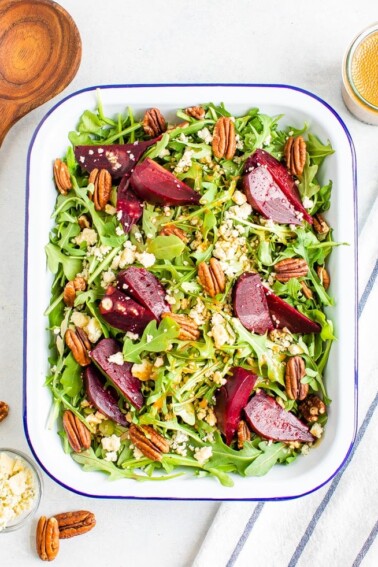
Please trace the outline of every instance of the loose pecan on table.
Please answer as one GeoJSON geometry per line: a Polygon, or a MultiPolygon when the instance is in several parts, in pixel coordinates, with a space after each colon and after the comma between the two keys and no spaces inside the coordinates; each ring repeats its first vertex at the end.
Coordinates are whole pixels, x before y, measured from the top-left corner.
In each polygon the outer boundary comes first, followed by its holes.
{"type": "Polygon", "coordinates": [[[162,319],[168,317],[172,319],[177,322],[180,328],[178,338],[181,340],[196,340],[200,337],[200,332],[197,325],[194,320],[187,316],[179,314],[175,314],[170,312],[166,312],[161,315],[162,319]]]}
{"type": "Polygon", "coordinates": [[[288,281],[292,278],[297,278],[306,276],[308,272],[308,266],[305,260],[301,258],[286,258],[275,264],[274,268],[276,275],[277,280],[283,283],[288,281]]]}
{"type": "Polygon", "coordinates": [[[233,121],[228,117],[220,117],[216,123],[213,132],[212,149],[215,157],[220,158],[233,159],[236,149],[236,142],[235,127],[233,121]]]}
{"type": "Polygon", "coordinates": [[[308,393],[308,384],[303,384],[301,381],[304,377],[306,373],[305,366],[303,359],[299,356],[294,356],[289,359],[286,365],[285,378],[285,382],[286,392],[289,398],[293,400],[304,400],[308,393]]]}
{"type": "Polygon", "coordinates": [[[129,430],[130,439],[136,448],[140,450],[143,455],[148,458],[155,461],[161,461],[163,454],[169,453],[169,444],[167,440],[150,426],[146,425],[139,426],[135,424],[131,424],[129,430]]]}
{"type": "Polygon", "coordinates": [[[284,151],[284,155],[286,163],[287,168],[291,174],[296,176],[300,176],[303,172],[306,161],[306,144],[302,136],[292,137],[292,136],[287,139],[285,144],[284,151]]]}
{"type": "Polygon", "coordinates": [[[240,420],[238,425],[237,432],[237,445],[239,449],[243,449],[243,447],[245,442],[250,440],[251,436],[251,434],[249,429],[245,421],[244,420],[240,420]]]}
{"type": "Polygon", "coordinates": [[[73,451],[78,453],[89,448],[91,445],[91,435],[88,429],[78,417],[74,413],[67,409],[63,414],[63,418],[62,418],[64,430],[66,431],[68,441],[73,451]]]}
{"type": "Polygon", "coordinates": [[[318,396],[314,395],[310,395],[299,405],[299,409],[302,415],[307,422],[312,423],[318,421],[319,417],[326,413],[326,407],[324,403],[318,396]]]}
{"type": "Polygon", "coordinates": [[[0,401],[0,422],[4,420],[8,415],[9,411],[9,406],[6,402],[0,401]]]}
{"type": "Polygon", "coordinates": [[[142,124],[143,124],[143,129],[146,134],[152,137],[158,136],[167,130],[167,124],[162,114],[158,108],[152,108],[147,110],[144,116],[142,124]]]}
{"type": "Polygon", "coordinates": [[[54,160],[53,169],[53,173],[56,186],[59,192],[63,195],[67,195],[68,191],[72,189],[72,184],[69,171],[66,163],[58,158],[54,160]]]}
{"type": "Polygon", "coordinates": [[[92,512],[81,510],[77,511],[69,512],[54,515],[58,523],[59,531],[59,539],[66,539],[83,534],[91,530],[96,524],[95,516],[92,512]]]}
{"type": "Polygon", "coordinates": [[[41,516],[38,522],[36,532],[36,544],[37,552],[40,558],[45,561],[50,561],[56,558],[59,551],[59,531],[58,522],[55,517],[46,518],[46,516],[41,516]]]}
{"type": "Polygon", "coordinates": [[[211,258],[209,265],[202,261],[198,266],[198,277],[201,284],[205,291],[212,297],[216,296],[217,294],[222,293],[225,289],[226,279],[225,281],[225,276],[219,261],[215,258],[211,258]]]}
{"type": "Polygon", "coordinates": [[[94,185],[93,200],[96,211],[104,210],[110,198],[112,187],[112,179],[110,173],[105,169],[100,169],[95,168],[91,172],[88,179],[88,183],[92,183],[94,185]]]}
{"type": "Polygon", "coordinates": [[[88,337],[84,331],[78,327],[74,329],[68,329],[65,334],[65,341],[68,347],[71,351],[74,358],[78,364],[82,366],[86,366],[90,364],[90,359],[88,353],[91,347],[88,337]]]}
{"type": "Polygon", "coordinates": [[[205,116],[205,110],[203,107],[199,106],[192,106],[194,107],[189,107],[185,109],[185,113],[191,117],[196,119],[198,120],[202,120],[205,116]]]}

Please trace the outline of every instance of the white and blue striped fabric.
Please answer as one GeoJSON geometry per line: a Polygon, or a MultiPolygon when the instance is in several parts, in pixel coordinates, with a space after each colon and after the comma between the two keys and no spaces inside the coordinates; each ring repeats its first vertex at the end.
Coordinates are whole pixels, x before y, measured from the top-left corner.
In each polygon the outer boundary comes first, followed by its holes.
{"type": "Polygon", "coordinates": [[[307,567],[317,565],[327,567],[376,567],[378,563],[378,453],[378,344],[377,316],[378,312],[378,287],[376,283],[378,272],[378,198],[360,231],[359,242],[359,285],[360,293],[358,310],[360,343],[359,350],[359,385],[358,430],[354,446],[344,466],[329,483],[317,491],[305,497],[289,501],[243,503],[229,502],[221,505],[194,562],[193,567],[307,567]]]}

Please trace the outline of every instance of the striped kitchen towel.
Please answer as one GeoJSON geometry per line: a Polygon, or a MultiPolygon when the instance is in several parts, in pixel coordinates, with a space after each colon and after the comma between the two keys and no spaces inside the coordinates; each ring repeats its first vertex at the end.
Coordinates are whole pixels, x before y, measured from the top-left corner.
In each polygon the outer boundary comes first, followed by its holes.
{"type": "Polygon", "coordinates": [[[377,338],[378,290],[376,283],[378,271],[378,240],[377,235],[378,213],[378,198],[359,235],[359,285],[360,293],[358,314],[360,343],[359,350],[359,409],[358,430],[354,446],[344,466],[332,480],[318,491],[299,499],[280,502],[222,503],[194,562],[193,567],[307,567],[311,565],[319,565],[337,567],[374,567],[378,565],[378,471],[378,410],[378,351],[377,338]]]}

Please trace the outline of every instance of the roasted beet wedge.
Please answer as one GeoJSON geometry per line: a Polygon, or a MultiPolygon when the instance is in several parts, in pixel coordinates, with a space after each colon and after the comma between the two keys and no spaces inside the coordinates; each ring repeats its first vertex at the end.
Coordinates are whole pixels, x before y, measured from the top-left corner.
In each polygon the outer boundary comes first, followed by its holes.
{"type": "Polygon", "coordinates": [[[124,232],[127,233],[131,230],[132,226],[138,222],[143,213],[142,203],[140,200],[130,188],[130,174],[126,173],[122,178],[117,191],[117,211],[121,213],[120,220],[123,226],[124,232]]]}
{"type": "Polygon", "coordinates": [[[90,354],[91,358],[100,371],[113,383],[116,388],[133,406],[139,410],[143,405],[143,396],[141,392],[141,383],[137,378],[132,375],[131,370],[132,364],[124,361],[121,365],[116,362],[109,361],[110,357],[122,352],[122,346],[115,340],[111,338],[100,340],[90,354]]]}
{"type": "Polygon", "coordinates": [[[150,272],[144,268],[131,267],[120,272],[117,277],[117,287],[147,309],[152,312],[157,320],[161,317],[162,313],[170,311],[170,306],[165,300],[166,292],[157,278],[150,272]]]}
{"type": "Polygon", "coordinates": [[[119,179],[125,174],[132,171],[135,167],[138,161],[147,148],[155,143],[160,138],[155,138],[147,141],[140,141],[129,144],[118,144],[98,146],[76,146],[74,150],[76,160],[83,169],[89,172],[96,168],[101,169],[106,169],[111,174],[113,179],[119,179]]]}
{"type": "Polygon", "coordinates": [[[244,410],[247,422],[254,431],[265,438],[283,442],[296,441],[310,443],[314,441],[314,438],[310,432],[308,427],[291,413],[285,410],[271,397],[262,390],[253,396],[244,410]]]}
{"type": "Polygon", "coordinates": [[[282,299],[271,292],[271,291],[264,287],[264,290],[269,310],[273,323],[276,328],[286,328],[293,333],[300,333],[304,334],[313,333],[319,333],[321,330],[321,326],[301,313],[282,299]]]}
{"type": "Polygon", "coordinates": [[[108,324],[116,328],[125,332],[129,331],[140,334],[151,320],[155,319],[154,314],[114,287],[109,286],[104,297],[100,302],[99,309],[102,316],[108,324]]]}
{"type": "Polygon", "coordinates": [[[283,164],[279,162],[276,158],[264,150],[258,148],[246,161],[244,171],[246,174],[253,168],[260,166],[266,167],[273,178],[284,194],[297,211],[302,213],[304,219],[311,223],[313,222],[311,217],[303,206],[298,189],[293,178],[283,164]]]}
{"type": "Polygon", "coordinates": [[[225,437],[227,445],[230,445],[241,418],[241,413],[247,402],[250,396],[257,379],[256,375],[240,367],[236,367],[232,369],[232,375],[227,379],[227,383],[218,390],[216,397],[215,413],[217,418],[217,424],[220,430],[225,437]]]}
{"type": "Polygon", "coordinates": [[[131,183],[131,187],[138,197],[148,202],[163,205],[178,205],[199,204],[200,195],[161,166],[152,160],[148,158],[136,166],[130,179],[131,183]]]}
{"type": "Polygon", "coordinates": [[[125,427],[128,425],[124,415],[119,408],[118,403],[119,399],[116,391],[112,388],[105,388],[104,384],[105,380],[97,368],[92,364],[85,368],[83,376],[84,385],[88,399],[93,405],[98,410],[108,418],[125,427]]]}
{"type": "Polygon", "coordinates": [[[268,306],[260,276],[253,273],[245,273],[239,277],[233,289],[233,305],[235,314],[246,329],[258,334],[264,334],[268,331],[274,329],[274,326],[270,316],[268,306]]]}
{"type": "Polygon", "coordinates": [[[266,167],[260,166],[253,169],[242,177],[242,184],[249,204],[258,212],[265,217],[281,224],[300,224],[302,221],[303,214],[297,211],[282,191],[271,175],[266,167]]]}

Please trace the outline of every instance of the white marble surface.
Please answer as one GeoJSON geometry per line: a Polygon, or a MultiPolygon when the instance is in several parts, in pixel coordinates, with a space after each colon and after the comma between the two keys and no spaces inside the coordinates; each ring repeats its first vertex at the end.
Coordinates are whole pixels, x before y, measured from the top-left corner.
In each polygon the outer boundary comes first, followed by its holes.
{"type": "MultiPolygon", "coordinates": [[[[376,19],[376,0],[360,0],[356,3],[334,0],[313,2],[272,0],[261,2],[254,0],[167,0],[163,2],[118,0],[61,0],[60,4],[70,12],[79,27],[83,44],[82,63],[76,78],[63,93],[19,121],[8,134],[0,151],[0,361],[0,399],[8,402],[11,409],[9,418],[0,424],[0,446],[8,446],[28,451],[22,424],[22,364],[24,197],[27,149],[33,130],[48,109],[65,95],[89,85],[117,83],[185,83],[189,82],[282,83],[300,86],[321,96],[339,112],[349,128],[355,143],[358,161],[360,228],[378,194],[378,128],[357,122],[344,108],[340,93],[340,67],[344,51],[355,34],[376,19]]],[[[87,499],[68,492],[44,476],[44,496],[39,511],[46,515],[69,509],[87,508],[96,513],[98,524],[95,530],[83,537],[63,542],[55,566],[106,565],[141,567],[152,563],[157,567],[181,567],[190,566],[219,504],[208,502],[105,501],[87,499]]],[[[1,567],[17,565],[28,567],[39,563],[34,546],[34,523],[17,532],[0,536],[1,567]]],[[[214,566],[223,565],[221,557],[214,557],[214,566]]]]}

